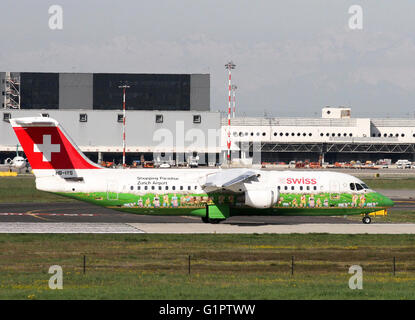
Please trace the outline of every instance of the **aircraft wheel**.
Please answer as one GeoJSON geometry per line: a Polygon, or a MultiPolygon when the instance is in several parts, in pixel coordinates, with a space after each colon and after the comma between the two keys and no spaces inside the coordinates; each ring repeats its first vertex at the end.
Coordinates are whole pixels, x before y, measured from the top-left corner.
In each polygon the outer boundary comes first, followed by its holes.
{"type": "Polygon", "coordinates": [[[362,220],[363,223],[366,224],[370,224],[371,222],[371,218],[369,216],[365,216],[362,220]]]}
{"type": "Polygon", "coordinates": [[[224,220],[222,219],[209,219],[209,222],[212,224],[217,224],[221,222],[222,221],[224,220]]]}

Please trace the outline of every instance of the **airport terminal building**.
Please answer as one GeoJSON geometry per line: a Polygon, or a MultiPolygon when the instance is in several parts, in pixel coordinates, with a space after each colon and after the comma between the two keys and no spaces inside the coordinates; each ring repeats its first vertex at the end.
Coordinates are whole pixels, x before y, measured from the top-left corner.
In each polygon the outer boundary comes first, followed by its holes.
{"type": "MultiPolygon", "coordinates": [[[[404,158],[415,162],[415,119],[399,119],[351,118],[351,108],[337,107],[339,108],[324,107],[320,118],[238,118],[232,119],[231,134],[235,142],[249,144],[256,142],[260,144],[262,162],[273,162],[297,160],[326,161],[330,163],[356,160],[365,161],[369,160],[374,161],[381,159],[390,159],[395,160],[404,158]]],[[[225,125],[226,121],[222,118],[222,131],[226,130],[225,125]]]]}
{"type": "Polygon", "coordinates": [[[262,162],[287,162],[293,160],[325,161],[332,163],[336,161],[392,159],[404,159],[415,160],[415,119],[393,119],[353,118],[349,107],[324,107],[320,118],[276,118],[242,117],[232,118],[230,129],[227,122],[227,114],[210,111],[210,74],[165,74],[53,73],[0,72],[0,88],[2,104],[0,127],[0,161],[14,156],[18,142],[8,121],[12,117],[39,116],[52,117],[59,121],[80,148],[94,161],[120,161],[122,153],[122,135],[123,121],[121,84],[128,84],[126,99],[126,127],[127,163],[137,160],[147,160],[185,162],[187,158],[197,156],[199,164],[214,165],[226,160],[228,129],[231,134],[233,159],[250,157],[254,149],[260,152],[262,162]]]}

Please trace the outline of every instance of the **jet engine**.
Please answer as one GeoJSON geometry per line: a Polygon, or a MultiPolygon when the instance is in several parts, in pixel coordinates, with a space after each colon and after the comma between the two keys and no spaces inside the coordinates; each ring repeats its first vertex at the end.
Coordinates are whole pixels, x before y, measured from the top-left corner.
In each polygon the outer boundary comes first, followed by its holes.
{"type": "Polygon", "coordinates": [[[247,190],[245,193],[245,204],[250,207],[261,209],[268,208],[272,207],[277,202],[279,198],[279,194],[278,190],[274,189],[262,189],[260,190],[247,190]]]}

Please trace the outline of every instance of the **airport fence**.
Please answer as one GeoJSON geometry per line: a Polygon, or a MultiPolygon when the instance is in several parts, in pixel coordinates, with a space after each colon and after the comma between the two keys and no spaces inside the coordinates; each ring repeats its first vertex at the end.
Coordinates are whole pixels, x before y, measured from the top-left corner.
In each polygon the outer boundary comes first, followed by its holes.
{"type": "Polygon", "coordinates": [[[63,265],[65,269],[89,274],[103,272],[134,271],[138,272],[142,271],[156,273],[169,273],[186,274],[190,275],[204,272],[215,273],[267,273],[284,274],[292,276],[299,275],[313,275],[321,273],[325,274],[347,272],[350,266],[355,265],[361,266],[365,272],[374,274],[378,273],[396,275],[403,273],[415,273],[415,261],[411,260],[405,260],[395,256],[391,256],[387,259],[383,258],[370,257],[365,259],[355,259],[347,261],[320,260],[313,256],[305,256],[297,257],[294,255],[287,259],[281,260],[260,260],[256,261],[243,259],[244,257],[233,261],[227,260],[218,261],[217,259],[210,260],[200,256],[188,254],[190,255],[177,255],[174,260],[167,261],[163,259],[150,259],[143,257],[142,261],[139,256],[129,259],[124,258],[120,259],[116,256],[112,258],[101,258],[91,255],[80,256],[78,260],[78,265],[72,263],[63,265]]]}

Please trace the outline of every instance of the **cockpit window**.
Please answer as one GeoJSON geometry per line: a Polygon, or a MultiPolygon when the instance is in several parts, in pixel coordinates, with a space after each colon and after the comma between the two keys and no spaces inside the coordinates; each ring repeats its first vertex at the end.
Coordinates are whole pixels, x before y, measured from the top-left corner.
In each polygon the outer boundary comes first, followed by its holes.
{"type": "Polygon", "coordinates": [[[354,183],[350,183],[350,188],[351,190],[355,190],[355,184],[354,183]]]}
{"type": "Polygon", "coordinates": [[[363,190],[363,189],[362,185],[361,185],[357,183],[356,182],[356,187],[357,191],[363,190]]]}
{"type": "Polygon", "coordinates": [[[363,188],[365,189],[369,189],[369,188],[366,184],[362,183],[363,188]]]}

